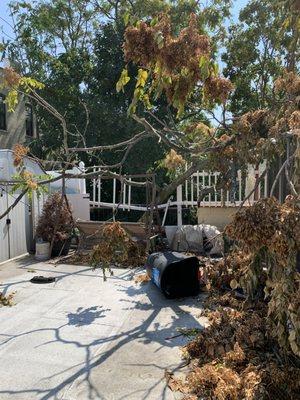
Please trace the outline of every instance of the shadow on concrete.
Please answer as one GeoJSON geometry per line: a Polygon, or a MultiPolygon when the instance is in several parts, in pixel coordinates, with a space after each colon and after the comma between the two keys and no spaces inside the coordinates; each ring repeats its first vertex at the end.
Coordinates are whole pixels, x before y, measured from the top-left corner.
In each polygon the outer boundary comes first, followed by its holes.
{"type": "Polygon", "coordinates": [[[100,318],[104,318],[105,316],[105,312],[110,311],[110,309],[103,309],[102,306],[95,306],[84,309],[82,306],[78,308],[76,313],[68,313],[67,315],[68,321],[68,325],[74,326],[78,327],[92,324],[94,321],[100,318]]]}
{"type": "MultiPolygon", "coordinates": [[[[46,331],[53,333],[53,339],[41,345],[46,346],[57,341],[69,346],[79,347],[85,349],[85,361],[46,378],[50,379],[61,374],[69,373],[68,378],[63,378],[60,383],[48,389],[41,389],[37,387],[17,391],[12,389],[0,391],[0,397],[7,394],[12,399],[19,398],[16,396],[25,395],[21,398],[41,400],[61,399],[62,394],[76,379],[86,383],[88,388],[85,399],[106,399],[104,395],[99,392],[99,385],[96,388],[91,380],[91,372],[99,367],[115,353],[125,346],[136,340],[142,341],[145,346],[152,342],[156,342],[162,347],[182,346],[187,340],[183,337],[171,337],[178,334],[178,328],[202,328],[198,321],[185,308],[195,304],[196,298],[189,298],[177,300],[171,300],[165,299],[160,291],[150,282],[145,285],[125,287],[121,282],[130,278],[132,270],[120,275],[109,278],[116,281],[117,289],[124,292],[130,299],[122,301],[129,304],[123,309],[151,311],[146,318],[141,320],[140,324],[125,331],[119,331],[106,337],[93,340],[89,343],[68,339],[62,336],[61,330],[68,325],[81,326],[90,324],[98,318],[103,318],[109,309],[105,310],[95,306],[86,309],[78,308],[76,313],[69,313],[67,323],[55,328],[44,328],[26,331],[16,335],[9,336],[1,343],[0,347],[18,338],[46,331]],[[174,313],[169,324],[164,325],[154,322],[163,308],[170,308],[174,313]],[[92,356],[92,349],[101,345],[106,345],[102,353],[92,356]],[[151,325],[156,329],[149,329],[151,325]]],[[[161,383],[164,379],[162,370],[162,379],[153,384],[146,392],[141,393],[141,400],[152,399],[151,394],[157,385],[161,383]]],[[[57,279],[62,279],[70,274],[80,276],[87,268],[77,272],[64,274],[57,279]]],[[[128,398],[136,392],[115,399],[118,400],[128,398]]],[[[167,387],[165,389],[160,400],[165,400],[167,387]]],[[[175,370],[177,366],[168,366],[175,370]]],[[[199,301],[199,312],[202,306],[199,301]]],[[[157,368],[162,368],[157,364],[157,368]]]]}

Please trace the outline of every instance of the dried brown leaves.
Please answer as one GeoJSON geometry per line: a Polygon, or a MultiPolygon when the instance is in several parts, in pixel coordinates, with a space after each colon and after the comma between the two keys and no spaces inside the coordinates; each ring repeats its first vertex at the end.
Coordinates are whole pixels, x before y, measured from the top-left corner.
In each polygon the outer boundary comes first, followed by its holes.
{"type": "Polygon", "coordinates": [[[290,195],[282,205],[274,198],[264,199],[259,201],[251,207],[246,207],[237,213],[233,221],[226,229],[227,234],[241,244],[245,253],[249,255],[249,263],[243,268],[243,274],[238,278],[239,283],[250,297],[257,296],[259,287],[264,290],[264,294],[268,299],[268,320],[269,330],[282,348],[288,351],[292,350],[296,355],[300,356],[300,310],[299,306],[300,288],[300,275],[296,263],[296,255],[300,248],[300,209],[299,202],[290,195]]]}
{"type": "Polygon", "coordinates": [[[173,105],[181,113],[186,102],[199,82],[203,82],[203,92],[205,99],[224,103],[234,86],[228,80],[217,75],[216,68],[211,57],[210,38],[206,35],[200,35],[196,16],[192,13],[188,26],[180,31],[178,35],[173,35],[169,15],[161,14],[157,23],[149,24],[141,20],[134,26],[127,27],[125,33],[124,52],[126,62],[130,61],[152,73],[153,80],[149,94],[154,94],[154,98],[165,92],[169,103],[173,105]]]}
{"type": "Polygon", "coordinates": [[[19,166],[23,163],[23,158],[28,154],[29,150],[29,148],[24,146],[22,144],[16,143],[13,148],[14,162],[14,166],[18,167],[19,166]]]}
{"type": "Polygon", "coordinates": [[[2,69],[2,75],[3,83],[5,87],[13,88],[18,86],[20,81],[21,77],[12,67],[6,67],[2,69]]]}
{"type": "Polygon", "coordinates": [[[290,195],[282,205],[274,198],[268,198],[259,200],[252,207],[245,207],[236,214],[232,223],[227,226],[226,230],[226,234],[230,237],[238,241],[245,246],[246,249],[256,252],[263,247],[267,248],[272,252],[283,262],[289,257],[289,251],[300,249],[300,208],[297,200],[290,195]]]}
{"type": "Polygon", "coordinates": [[[142,285],[147,283],[151,280],[148,274],[146,273],[144,274],[140,274],[136,276],[135,277],[134,279],[135,283],[139,284],[143,284],[142,285]]]}
{"type": "Polygon", "coordinates": [[[244,312],[244,304],[240,302],[237,309],[233,308],[219,308],[213,311],[207,309],[207,315],[210,325],[198,334],[185,348],[185,352],[192,361],[190,365],[190,371],[185,380],[172,379],[172,387],[184,393],[184,400],[198,399],[209,400],[235,400],[239,399],[256,400],[266,400],[270,398],[295,399],[300,389],[300,369],[290,364],[288,358],[285,363],[280,361],[273,352],[276,347],[268,335],[266,324],[266,307],[250,308],[244,312]]]}
{"type": "Polygon", "coordinates": [[[1,292],[0,293],[0,306],[9,306],[9,307],[13,306],[13,299],[15,295],[16,292],[13,292],[7,295],[6,295],[1,292]]]}
{"type": "Polygon", "coordinates": [[[176,170],[177,168],[185,165],[185,161],[184,158],[173,149],[171,149],[169,153],[166,156],[163,162],[164,167],[172,171],[172,170],[176,170]]]}

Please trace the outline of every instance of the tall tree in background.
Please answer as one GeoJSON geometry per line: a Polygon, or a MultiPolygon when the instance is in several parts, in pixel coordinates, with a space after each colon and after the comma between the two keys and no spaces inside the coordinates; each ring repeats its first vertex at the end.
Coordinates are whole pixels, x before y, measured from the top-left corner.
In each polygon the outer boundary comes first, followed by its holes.
{"type": "MultiPolygon", "coordinates": [[[[217,41],[225,34],[221,23],[229,14],[230,1],[226,0],[211,0],[205,8],[200,9],[197,0],[183,0],[170,2],[158,0],[148,1],[123,1],[65,0],[45,1],[36,0],[30,3],[15,1],[10,4],[16,35],[16,41],[8,43],[6,55],[15,68],[25,74],[32,76],[45,83],[45,88],[41,94],[63,114],[72,130],[70,134],[71,145],[81,145],[106,144],[127,138],[139,129],[136,123],[127,117],[128,102],[132,95],[133,85],[129,85],[125,93],[115,94],[115,84],[124,65],[122,50],[122,37],[126,24],[130,21],[150,17],[164,11],[170,12],[174,29],[178,31],[187,21],[192,10],[201,16],[201,25],[214,34],[217,41]],[[78,143],[77,131],[85,133],[78,143]]],[[[61,131],[58,122],[41,109],[37,108],[40,135],[38,139],[31,144],[32,151],[43,157],[52,157],[54,151],[60,151],[61,139],[61,131]]],[[[145,150],[149,143],[141,144],[139,149],[143,154],[143,158],[137,156],[131,158],[129,164],[131,169],[150,167],[162,156],[163,148],[151,141],[151,152],[145,150]]],[[[87,156],[85,160],[90,163],[95,162],[95,157],[87,156]]],[[[118,158],[117,154],[111,156],[110,161],[118,158]]],[[[167,113],[160,108],[162,113],[167,113]]]]}
{"type": "Polygon", "coordinates": [[[224,73],[235,85],[236,89],[232,97],[229,110],[235,115],[240,115],[250,110],[267,107],[273,100],[272,88],[275,79],[279,77],[285,67],[296,72],[299,61],[300,37],[299,18],[300,2],[296,0],[250,0],[240,13],[238,22],[229,26],[227,39],[225,45],[226,50],[221,57],[225,63],[224,73]]]}
{"type": "MultiPolygon", "coordinates": [[[[241,10],[238,23],[230,26],[226,46],[226,51],[222,57],[225,63],[224,74],[234,83],[236,88],[229,104],[229,110],[236,116],[257,109],[273,108],[277,102],[278,111],[277,118],[277,126],[281,124],[282,132],[288,132],[293,125],[286,123],[285,114],[289,113],[288,107],[282,107],[279,111],[280,99],[276,98],[278,94],[274,92],[274,82],[287,71],[290,73],[290,80],[286,79],[287,88],[293,86],[294,76],[299,73],[300,49],[300,0],[278,0],[274,1],[268,0],[259,1],[255,0],[250,0],[246,6],[241,10]]],[[[298,156],[295,160],[294,165],[293,179],[299,194],[300,188],[300,166],[299,161],[300,157],[300,142],[298,138],[294,140],[297,149],[298,156]]],[[[299,101],[291,94],[289,107],[299,108],[299,101]]],[[[290,140],[287,138],[282,145],[282,156],[285,157],[286,149],[290,140]]],[[[296,122],[297,116],[297,110],[292,115],[296,122]]]]}

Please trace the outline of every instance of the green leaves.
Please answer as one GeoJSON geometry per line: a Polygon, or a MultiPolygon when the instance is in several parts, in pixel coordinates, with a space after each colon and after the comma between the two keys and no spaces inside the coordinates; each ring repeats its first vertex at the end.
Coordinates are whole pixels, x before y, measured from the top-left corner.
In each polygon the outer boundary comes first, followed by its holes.
{"type": "Polygon", "coordinates": [[[148,76],[148,72],[146,70],[140,69],[139,68],[138,73],[137,82],[136,87],[144,87],[146,83],[148,76]]]}
{"type": "Polygon", "coordinates": [[[199,60],[199,68],[201,72],[201,75],[204,82],[210,75],[210,63],[209,59],[205,56],[202,55],[199,60]]]}
{"type": "Polygon", "coordinates": [[[19,82],[19,86],[21,87],[28,93],[32,90],[38,89],[42,89],[46,86],[44,84],[30,77],[22,77],[19,82]]]}
{"type": "Polygon", "coordinates": [[[15,109],[18,103],[18,93],[16,89],[13,89],[9,91],[6,97],[5,102],[7,104],[9,113],[10,112],[13,112],[15,109]]]}
{"type": "Polygon", "coordinates": [[[130,17],[130,13],[128,12],[126,12],[123,17],[124,24],[126,27],[129,23],[130,17]]]}
{"type": "Polygon", "coordinates": [[[116,89],[118,93],[119,92],[122,90],[123,93],[124,91],[124,86],[130,81],[130,77],[128,76],[128,72],[126,68],[122,70],[122,72],[120,77],[116,85],[116,89]]]}
{"type": "Polygon", "coordinates": [[[150,25],[152,27],[154,26],[158,23],[158,19],[159,18],[155,17],[151,20],[150,25]]]}
{"type": "Polygon", "coordinates": [[[30,77],[21,77],[11,69],[7,69],[7,72],[4,68],[4,78],[1,87],[8,89],[8,91],[5,102],[8,106],[9,112],[13,112],[18,104],[19,98],[19,92],[29,94],[29,93],[38,89],[43,89],[45,85],[42,83],[30,77]]]}
{"type": "Polygon", "coordinates": [[[144,88],[146,84],[148,77],[148,72],[141,68],[138,71],[137,81],[134,92],[132,101],[129,107],[128,112],[129,116],[130,115],[136,112],[136,107],[139,101],[142,101],[146,107],[148,109],[152,108],[149,97],[148,95],[144,93],[144,88]]]}
{"type": "Polygon", "coordinates": [[[42,174],[42,175],[33,174],[29,172],[24,168],[22,168],[19,174],[13,176],[13,178],[16,182],[11,189],[11,194],[13,194],[17,191],[27,191],[27,194],[30,200],[35,192],[38,198],[44,193],[48,193],[48,187],[45,185],[40,185],[38,181],[44,181],[49,179],[49,175],[42,174]]]}
{"type": "MultiPolygon", "coordinates": [[[[141,68],[138,71],[137,80],[133,96],[133,98],[128,110],[128,114],[131,114],[135,112],[138,101],[143,101],[144,105],[149,109],[152,107],[150,101],[149,96],[144,93],[144,88],[146,84],[148,77],[148,72],[141,68]]],[[[126,67],[122,72],[118,82],[117,81],[116,88],[117,92],[124,91],[124,87],[130,80],[126,67]]]]}

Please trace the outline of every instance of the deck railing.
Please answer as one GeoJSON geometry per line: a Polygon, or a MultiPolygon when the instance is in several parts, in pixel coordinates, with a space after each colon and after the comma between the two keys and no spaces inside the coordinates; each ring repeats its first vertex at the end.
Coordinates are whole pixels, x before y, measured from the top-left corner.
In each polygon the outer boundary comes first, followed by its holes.
{"type": "MultiPolygon", "coordinates": [[[[240,205],[249,195],[265,168],[263,163],[257,169],[249,165],[247,175],[244,177],[241,171],[237,171],[234,187],[233,186],[228,190],[221,189],[205,196],[201,202],[201,206],[212,207],[235,207],[240,205]]],[[[145,211],[149,208],[144,204],[137,204],[133,202],[133,192],[136,188],[124,183],[121,199],[117,179],[110,179],[110,187],[106,192],[105,201],[103,201],[102,188],[103,183],[100,177],[92,179],[92,189],[90,205],[93,207],[118,209],[145,211]],[[107,198],[107,192],[109,192],[109,198],[107,198]]],[[[217,172],[198,171],[192,175],[182,184],[177,187],[176,191],[169,202],[157,205],[158,209],[163,209],[169,206],[186,207],[196,207],[200,192],[204,188],[208,188],[216,185],[218,177],[221,173],[217,172]]],[[[268,191],[268,177],[266,173],[264,178],[259,184],[257,188],[247,200],[245,205],[249,205],[261,198],[267,197],[268,191]]],[[[97,172],[96,167],[93,172],[97,172]]]]}

